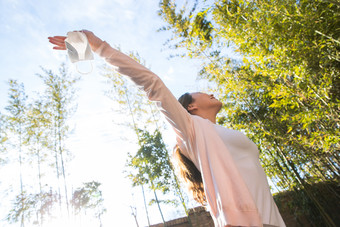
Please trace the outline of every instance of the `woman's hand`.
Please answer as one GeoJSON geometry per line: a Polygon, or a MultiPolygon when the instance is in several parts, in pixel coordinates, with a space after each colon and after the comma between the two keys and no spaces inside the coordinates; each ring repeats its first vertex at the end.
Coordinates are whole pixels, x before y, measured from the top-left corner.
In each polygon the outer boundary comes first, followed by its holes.
{"type": "Polygon", "coordinates": [[[53,49],[58,50],[66,50],[66,47],[65,42],[64,42],[67,37],[65,36],[55,36],[51,37],[48,37],[50,43],[54,44],[55,46],[54,45],[53,49]]]}
{"type": "MultiPolygon", "coordinates": [[[[103,41],[95,35],[94,34],[93,32],[86,30],[82,30],[77,32],[82,32],[86,35],[89,42],[90,46],[93,51],[96,51],[102,43],[103,41]]],[[[55,45],[53,48],[53,49],[60,50],[66,50],[65,39],[68,37],[64,36],[55,36],[51,37],[48,37],[50,43],[54,44],[55,45]]]]}
{"type": "Polygon", "coordinates": [[[94,52],[99,48],[103,41],[95,35],[94,34],[93,32],[86,30],[82,30],[80,31],[86,34],[84,35],[86,35],[89,42],[91,48],[94,52]]]}

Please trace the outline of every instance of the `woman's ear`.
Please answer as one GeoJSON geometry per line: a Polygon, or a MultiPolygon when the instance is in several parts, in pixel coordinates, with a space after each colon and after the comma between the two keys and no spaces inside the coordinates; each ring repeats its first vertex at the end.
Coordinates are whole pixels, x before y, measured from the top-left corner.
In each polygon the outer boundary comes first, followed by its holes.
{"type": "Polygon", "coordinates": [[[188,109],[189,112],[191,112],[198,109],[196,105],[194,104],[189,104],[187,109],[188,109]]]}

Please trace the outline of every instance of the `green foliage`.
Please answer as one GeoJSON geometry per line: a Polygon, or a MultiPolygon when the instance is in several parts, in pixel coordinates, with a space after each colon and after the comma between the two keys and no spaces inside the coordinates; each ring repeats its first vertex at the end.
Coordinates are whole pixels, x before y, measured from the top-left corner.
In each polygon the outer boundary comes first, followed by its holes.
{"type": "Polygon", "coordinates": [[[75,111],[77,106],[74,103],[75,94],[76,90],[75,86],[80,78],[69,74],[65,65],[66,64],[62,64],[59,69],[59,73],[55,73],[49,70],[42,68],[43,74],[37,74],[42,80],[46,88],[44,92],[43,98],[45,102],[45,107],[47,110],[46,117],[50,118],[52,124],[60,135],[59,136],[65,137],[69,129],[67,124],[67,120],[75,111]]]}
{"type": "Polygon", "coordinates": [[[94,181],[90,182],[83,183],[83,187],[81,187],[74,191],[72,196],[71,203],[76,213],[77,214],[78,214],[82,211],[91,211],[95,214],[93,215],[100,220],[102,215],[106,212],[106,208],[104,206],[104,202],[100,188],[101,183],[94,181]]]}
{"type": "Polygon", "coordinates": [[[19,160],[21,163],[22,153],[22,148],[24,144],[24,135],[26,130],[27,124],[26,118],[27,106],[27,96],[25,92],[24,85],[15,80],[9,80],[9,87],[10,85],[8,96],[9,94],[8,104],[5,108],[6,112],[3,119],[7,122],[7,128],[13,137],[11,141],[9,141],[13,147],[18,150],[19,156],[19,160]]]}
{"type": "MultiPolygon", "coordinates": [[[[156,126],[156,128],[162,127],[163,122],[159,121],[160,117],[159,112],[155,106],[155,104],[148,100],[147,96],[143,90],[136,86],[126,77],[121,75],[111,67],[103,67],[103,76],[107,78],[107,82],[111,87],[105,94],[116,103],[119,104],[119,108],[117,108],[116,112],[123,115],[124,117],[128,116],[125,114],[129,113],[131,119],[128,119],[124,122],[119,121],[117,124],[125,125],[129,127],[135,131],[139,128],[142,128],[148,126],[156,126]]],[[[144,60],[140,57],[138,53],[131,52],[128,55],[135,60],[141,64],[145,65],[144,60]]]]}
{"type": "Polygon", "coordinates": [[[51,215],[51,212],[54,206],[57,201],[57,195],[51,191],[47,192],[43,192],[35,194],[33,193],[28,193],[24,191],[24,192],[17,195],[13,204],[13,208],[9,212],[6,218],[9,223],[15,223],[19,221],[24,216],[25,223],[41,224],[49,218],[45,215],[51,215]]]}
{"type": "Polygon", "coordinates": [[[25,93],[24,86],[22,83],[18,83],[18,81],[14,80],[9,80],[9,84],[10,88],[9,91],[9,96],[8,105],[5,109],[7,110],[8,114],[8,119],[10,123],[10,128],[14,133],[20,131],[21,128],[24,123],[25,118],[26,104],[27,97],[25,93]]]}
{"type": "Polygon", "coordinates": [[[58,73],[55,73],[50,70],[42,68],[43,74],[37,74],[40,79],[44,82],[45,89],[40,99],[31,105],[29,114],[34,116],[36,120],[30,124],[30,133],[34,135],[38,134],[46,146],[50,146],[49,148],[54,152],[58,152],[60,156],[68,153],[64,142],[67,138],[70,132],[68,122],[69,118],[73,115],[77,107],[75,100],[76,84],[80,78],[69,73],[68,72],[65,64],[61,64],[58,73]],[[46,143],[44,136],[44,132],[40,131],[41,127],[46,128],[50,140],[54,140],[46,143]]]}
{"type": "MultiPolygon", "coordinates": [[[[76,83],[80,78],[69,74],[65,65],[62,63],[59,69],[59,73],[55,73],[50,70],[42,68],[43,74],[37,74],[42,79],[46,89],[45,89],[43,98],[44,102],[43,107],[46,108],[44,112],[40,113],[40,118],[49,119],[50,122],[45,121],[47,127],[50,134],[51,153],[55,156],[55,165],[58,182],[61,174],[63,178],[64,193],[65,201],[67,206],[67,210],[69,213],[69,205],[67,187],[65,163],[71,159],[71,155],[66,146],[66,140],[69,134],[69,128],[68,121],[71,115],[75,112],[76,108],[74,101],[76,88],[75,87],[76,83]]],[[[60,185],[58,185],[59,195],[61,198],[60,185]]]]}
{"type": "Polygon", "coordinates": [[[279,191],[297,188],[306,189],[306,194],[316,207],[324,222],[330,225],[335,224],[322,207],[320,200],[308,189],[309,185],[322,181],[335,180],[339,177],[339,150],[340,138],[339,134],[340,66],[339,50],[340,46],[340,5],[337,1],[307,0],[300,1],[266,0],[247,1],[239,0],[218,0],[212,1],[195,2],[191,7],[181,8],[174,3],[178,1],[161,1],[159,13],[168,25],[164,29],[172,31],[173,36],[167,44],[175,48],[181,47],[181,55],[193,58],[200,58],[203,62],[200,77],[215,84],[213,91],[220,94],[220,100],[225,103],[222,114],[217,121],[221,124],[246,132],[261,149],[261,161],[267,173],[279,191]],[[200,21],[195,19],[201,17],[200,21]],[[205,26],[200,25],[204,22],[205,26]]]}
{"type": "MultiPolygon", "coordinates": [[[[308,222],[315,223],[322,223],[322,216],[314,214],[318,214],[318,208],[316,207],[308,194],[305,189],[294,189],[294,190],[281,193],[274,195],[274,199],[277,205],[281,212],[285,213],[289,213],[290,210],[293,210],[295,215],[296,221],[301,226],[306,226],[308,222]],[[307,222],[307,218],[309,219],[307,222]]],[[[312,185],[309,189],[316,197],[321,198],[320,201],[322,206],[329,215],[331,216],[335,223],[340,223],[340,217],[338,213],[333,211],[339,210],[339,205],[337,195],[340,189],[337,182],[331,181],[325,181],[327,182],[322,182],[312,185]]]]}
{"type": "Polygon", "coordinates": [[[45,103],[40,99],[38,99],[28,105],[27,114],[27,126],[25,136],[25,142],[27,146],[29,153],[29,157],[26,163],[32,164],[36,164],[38,172],[39,183],[40,191],[42,187],[42,178],[43,174],[41,172],[42,165],[47,162],[49,157],[49,153],[52,149],[52,145],[50,137],[50,129],[52,123],[45,103]]]}
{"type": "MultiPolygon", "coordinates": [[[[156,194],[156,190],[160,190],[164,194],[171,192],[177,194],[187,214],[186,207],[180,186],[171,167],[166,149],[159,130],[165,127],[164,123],[159,116],[159,112],[154,103],[149,101],[144,91],[133,84],[125,77],[108,67],[104,67],[104,71],[103,75],[108,79],[107,82],[111,85],[111,89],[106,93],[111,99],[119,105],[118,112],[123,115],[126,120],[122,123],[120,120],[119,124],[123,124],[128,126],[135,132],[140,149],[135,156],[129,155],[127,162],[128,169],[126,171],[134,186],[141,186],[143,191],[144,201],[146,201],[143,186],[147,183],[151,190],[153,190],[155,199],[152,199],[149,204],[150,205],[156,201],[162,216],[159,202],[170,204],[178,205],[177,201],[168,199],[159,201],[156,194]],[[151,134],[147,131],[152,131],[156,129],[155,134],[151,134]],[[128,112],[130,116],[130,120],[126,118],[128,112]],[[138,129],[144,127],[144,131],[138,129]]],[[[130,53],[129,56],[141,64],[145,65],[145,63],[137,53],[130,53]]],[[[145,203],[145,209],[147,213],[146,202],[145,203]]]]}
{"type": "Polygon", "coordinates": [[[11,223],[13,223],[17,222],[24,217],[29,220],[33,214],[36,203],[34,196],[32,197],[24,192],[16,196],[16,200],[15,200],[13,209],[11,210],[7,216],[7,220],[11,223]]]}
{"type": "MultiPolygon", "coordinates": [[[[112,86],[112,89],[107,92],[107,95],[120,105],[118,111],[126,117],[126,113],[129,113],[131,120],[127,120],[123,123],[130,127],[134,132],[137,138],[137,142],[140,142],[140,134],[138,128],[141,123],[143,127],[149,126],[159,128],[159,115],[158,111],[154,108],[154,104],[148,100],[146,94],[140,89],[135,86],[125,78],[111,68],[104,68],[104,76],[108,79],[108,83],[112,86]]],[[[144,187],[143,185],[149,182],[151,183],[155,198],[161,215],[164,223],[164,218],[159,204],[156,192],[157,188],[153,185],[153,181],[139,173],[132,182],[138,181],[142,189],[144,200],[145,209],[148,221],[149,223],[149,218],[144,191],[144,187]]],[[[139,53],[129,53],[130,57],[140,63],[145,65],[145,64],[138,54],[139,53]]],[[[132,155],[128,157],[131,159],[132,155]]]]}
{"type": "Polygon", "coordinates": [[[157,129],[152,135],[147,131],[139,130],[139,134],[140,142],[139,140],[140,147],[136,154],[133,156],[129,153],[129,159],[126,166],[137,170],[137,172],[129,174],[128,177],[133,182],[133,186],[137,186],[141,185],[146,184],[150,185],[150,189],[155,190],[159,190],[165,193],[169,193],[170,189],[174,184],[173,179],[173,175],[172,170],[167,151],[160,132],[157,129]]]}
{"type": "Polygon", "coordinates": [[[18,202],[21,202],[21,207],[20,211],[14,219],[17,220],[19,216],[22,226],[24,223],[24,221],[27,214],[25,214],[26,206],[24,195],[23,171],[22,168],[25,156],[23,151],[24,141],[24,136],[26,129],[27,125],[26,116],[27,106],[26,101],[27,97],[25,93],[24,86],[23,84],[19,84],[16,80],[10,80],[9,83],[10,88],[9,91],[9,97],[8,104],[5,108],[7,112],[6,119],[9,131],[13,137],[9,142],[12,146],[17,158],[19,165],[20,196],[17,198],[18,202]]]}
{"type": "Polygon", "coordinates": [[[171,188],[175,189],[174,187],[178,186],[174,180],[173,175],[173,170],[172,170],[168,154],[160,132],[157,129],[152,136],[147,130],[138,130],[139,145],[140,147],[135,155],[128,154],[129,158],[126,164],[132,171],[128,174],[128,178],[133,182],[133,187],[139,186],[148,185],[150,189],[154,192],[155,199],[151,200],[148,205],[151,205],[156,202],[158,206],[164,224],[165,221],[162,212],[160,208],[160,203],[162,202],[167,204],[171,203],[177,206],[176,200],[159,200],[156,193],[156,190],[160,191],[165,194],[170,192],[171,188]]]}
{"type": "Polygon", "coordinates": [[[69,160],[70,154],[66,148],[66,139],[69,133],[68,120],[71,115],[75,110],[74,100],[75,84],[79,78],[74,77],[67,72],[65,65],[61,65],[59,73],[56,74],[49,70],[43,69],[43,74],[38,76],[42,79],[46,89],[43,96],[38,95],[33,99],[28,99],[25,93],[24,86],[15,80],[9,80],[9,93],[8,104],[3,115],[0,115],[0,144],[1,154],[0,161],[2,165],[4,157],[2,152],[7,151],[8,155],[8,164],[15,164],[19,163],[20,168],[18,168],[20,184],[20,194],[14,190],[17,195],[14,200],[12,208],[8,213],[7,220],[12,223],[17,222],[21,222],[21,226],[33,222],[33,224],[40,224],[51,218],[51,211],[58,202],[60,207],[59,212],[63,207],[61,199],[65,197],[66,205],[68,204],[66,176],[64,166],[65,162],[69,160]],[[53,168],[56,168],[58,180],[56,184],[58,188],[58,193],[52,193],[52,187],[48,193],[44,187],[48,185],[51,175],[49,179],[43,176],[53,172],[53,168]],[[63,174],[65,192],[63,197],[60,190],[59,172],[63,174]],[[28,175],[32,181],[25,180],[28,175]],[[24,171],[29,167],[32,171],[24,171]],[[53,165],[54,158],[56,164],[53,165]]]}
{"type": "Polygon", "coordinates": [[[7,127],[6,123],[7,123],[3,114],[0,113],[0,165],[5,164],[7,161],[6,153],[7,153],[6,141],[8,141],[7,131],[7,127]]]}

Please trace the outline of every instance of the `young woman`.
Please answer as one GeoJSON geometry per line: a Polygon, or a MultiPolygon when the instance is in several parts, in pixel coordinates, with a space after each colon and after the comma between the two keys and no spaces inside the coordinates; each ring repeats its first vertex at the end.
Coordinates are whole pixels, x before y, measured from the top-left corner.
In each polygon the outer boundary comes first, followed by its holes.
{"type": "MultiPolygon", "coordinates": [[[[110,64],[116,67],[118,72],[127,76],[145,91],[149,99],[156,102],[159,108],[173,128],[177,136],[177,144],[174,154],[182,170],[182,175],[190,184],[195,200],[207,205],[217,227],[233,226],[285,226],[280,214],[270,192],[266,176],[259,162],[259,152],[255,144],[240,132],[222,127],[216,124],[216,116],[223,104],[212,95],[201,93],[186,93],[177,100],[157,75],[124,54],[116,50],[89,31],[83,30],[87,37],[92,50],[101,56],[110,64]]],[[[55,45],[53,49],[66,51],[65,36],[48,37],[50,42],[55,45]]]]}

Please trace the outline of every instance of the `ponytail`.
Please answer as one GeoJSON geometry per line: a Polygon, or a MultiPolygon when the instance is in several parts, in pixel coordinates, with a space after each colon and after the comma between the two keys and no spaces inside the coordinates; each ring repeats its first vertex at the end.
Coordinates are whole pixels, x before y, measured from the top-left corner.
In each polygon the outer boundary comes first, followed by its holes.
{"type": "Polygon", "coordinates": [[[177,165],[178,173],[181,179],[185,182],[188,187],[189,190],[192,194],[194,199],[199,203],[203,205],[206,205],[206,198],[203,185],[202,177],[200,172],[196,167],[192,161],[182,154],[178,146],[176,146],[174,152],[173,158],[175,159],[177,165]]]}
{"type": "MultiPolygon", "coordinates": [[[[176,164],[178,171],[179,175],[182,179],[187,185],[189,190],[192,194],[194,199],[199,203],[203,205],[206,205],[206,196],[204,190],[202,178],[200,171],[198,170],[192,161],[182,154],[181,150],[180,150],[179,146],[174,147],[174,152],[173,157],[177,165],[176,164]]],[[[185,93],[185,94],[181,96],[178,100],[187,111],[187,109],[189,104],[190,104],[194,101],[190,93],[185,93]]]]}

